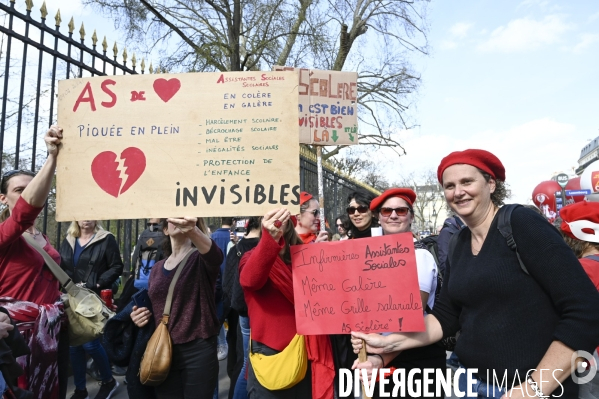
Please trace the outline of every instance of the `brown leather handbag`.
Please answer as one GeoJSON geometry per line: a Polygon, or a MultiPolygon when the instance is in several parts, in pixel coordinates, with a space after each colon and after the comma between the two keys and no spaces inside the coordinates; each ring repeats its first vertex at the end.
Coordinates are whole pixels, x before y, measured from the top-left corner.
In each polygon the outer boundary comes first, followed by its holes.
{"type": "Polygon", "coordinates": [[[188,259],[196,250],[194,247],[179,264],[169,287],[162,319],[148,342],[141,362],[140,371],[140,380],[142,384],[150,386],[159,386],[167,377],[170,370],[172,358],[172,341],[168,329],[168,325],[174,289],[181,273],[186,264],[188,259]]]}

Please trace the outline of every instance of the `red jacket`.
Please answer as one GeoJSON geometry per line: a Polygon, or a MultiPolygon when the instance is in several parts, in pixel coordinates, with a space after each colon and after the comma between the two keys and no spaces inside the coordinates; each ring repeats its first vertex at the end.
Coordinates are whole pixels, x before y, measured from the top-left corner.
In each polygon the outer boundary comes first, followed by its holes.
{"type": "Polygon", "coordinates": [[[281,292],[277,290],[269,279],[269,273],[284,244],[282,237],[279,243],[275,242],[270,234],[264,233],[255,248],[247,252],[240,260],[240,283],[243,289],[251,322],[252,334],[251,338],[281,352],[291,341],[296,333],[294,306],[281,292]]]}

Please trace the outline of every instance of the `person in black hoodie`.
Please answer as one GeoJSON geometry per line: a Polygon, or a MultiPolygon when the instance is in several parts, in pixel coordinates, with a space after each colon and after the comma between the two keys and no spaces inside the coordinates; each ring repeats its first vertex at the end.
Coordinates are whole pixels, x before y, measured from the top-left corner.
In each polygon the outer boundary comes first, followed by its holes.
{"type": "MultiPolygon", "coordinates": [[[[230,374],[231,383],[230,386],[229,398],[240,399],[247,398],[247,386],[246,371],[248,359],[250,323],[246,304],[243,291],[240,284],[239,277],[239,263],[242,256],[248,251],[256,247],[260,239],[261,217],[250,217],[245,224],[246,231],[243,238],[231,248],[227,255],[223,282],[224,300],[225,306],[230,308],[229,319],[234,315],[239,315],[239,333],[237,339],[242,341],[243,355],[235,357],[235,364],[227,368],[232,370],[230,374]]],[[[229,361],[234,360],[229,355],[229,361]]],[[[233,346],[229,344],[229,350],[233,346]]]]}
{"type": "MultiPolygon", "coordinates": [[[[118,245],[111,232],[104,230],[95,220],[87,220],[83,221],[72,222],[67,232],[67,236],[61,245],[60,252],[62,259],[61,266],[74,283],[83,285],[99,294],[104,289],[111,289],[112,285],[122,273],[123,266],[118,245]]],[[[102,380],[102,384],[96,399],[109,399],[118,386],[118,382],[113,378],[110,364],[106,353],[99,340],[99,338],[83,345],[69,348],[74,377],[75,391],[70,399],[87,399],[88,395],[86,388],[86,363],[85,356],[86,352],[93,358],[99,369],[102,380]]]]}

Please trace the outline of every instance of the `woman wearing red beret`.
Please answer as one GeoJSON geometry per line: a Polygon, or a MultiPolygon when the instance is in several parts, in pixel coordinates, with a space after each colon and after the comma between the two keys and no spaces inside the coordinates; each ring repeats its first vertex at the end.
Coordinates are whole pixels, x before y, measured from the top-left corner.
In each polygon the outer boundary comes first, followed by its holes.
{"type": "MultiPolygon", "coordinates": [[[[599,290],[599,203],[586,201],[569,205],[565,207],[560,211],[560,215],[562,222],[560,227],[566,243],[570,246],[579,260],[583,268],[597,289],[599,290]]],[[[592,399],[596,398],[599,391],[599,373],[591,381],[581,386],[579,397],[581,399],[592,399]]],[[[597,352],[594,353],[595,359],[598,361],[597,352]]]]}
{"type": "MultiPolygon", "coordinates": [[[[408,188],[393,188],[387,190],[371,202],[370,208],[378,217],[384,235],[398,234],[407,232],[411,232],[411,226],[414,220],[413,205],[416,199],[416,193],[408,188]]],[[[432,344],[427,346],[405,350],[400,353],[383,353],[379,355],[369,355],[366,363],[358,363],[357,359],[354,364],[354,368],[387,368],[404,369],[407,376],[411,370],[428,368],[442,370],[446,369],[446,353],[444,348],[436,344],[432,344]]],[[[424,314],[431,312],[435,304],[435,294],[437,286],[437,266],[431,253],[421,244],[415,243],[415,253],[421,299],[425,309],[424,314]]],[[[425,381],[421,374],[417,374],[413,380],[414,386],[420,386],[424,388],[425,381]]],[[[436,392],[436,383],[433,378],[428,384],[428,392],[436,392]]],[[[393,387],[385,386],[385,391],[391,394],[393,387]]],[[[374,397],[378,398],[380,388],[376,387],[374,397]]],[[[443,394],[435,397],[442,398],[443,394]]],[[[411,397],[408,393],[407,397],[411,397]]]]}
{"type": "Polygon", "coordinates": [[[285,365],[290,369],[294,369],[293,365],[297,365],[298,353],[291,350],[298,339],[295,318],[293,287],[291,267],[291,246],[303,244],[290,222],[291,216],[287,209],[281,208],[267,212],[262,219],[262,232],[258,245],[243,255],[239,267],[240,279],[248,309],[248,314],[251,321],[251,335],[248,370],[247,389],[249,399],[333,399],[334,393],[332,382],[335,375],[330,343],[326,335],[304,335],[308,365],[305,375],[298,373],[299,381],[283,384],[280,377],[277,382],[264,380],[266,376],[272,377],[268,364],[272,359],[267,358],[287,350],[292,351],[292,356],[283,355],[290,363],[285,365]]]}
{"type": "MultiPolygon", "coordinates": [[[[524,207],[515,208],[511,217],[512,236],[518,251],[512,250],[498,229],[498,214],[506,196],[504,167],[496,156],[484,150],[467,150],[452,153],[443,159],[438,169],[438,178],[444,189],[446,202],[467,226],[455,236],[453,256],[448,260],[441,295],[431,314],[425,316],[426,332],[388,335],[352,333],[354,350],[359,351],[364,338],[369,353],[386,353],[427,345],[461,331],[455,350],[463,368],[476,369],[477,382],[473,387],[474,397],[513,398],[553,395],[563,398],[578,398],[579,387],[570,376],[577,350],[592,351],[599,342],[599,294],[558,232],[537,213],[524,207]],[[526,267],[526,273],[520,265],[518,255],[526,267]]],[[[462,374],[458,382],[460,390],[465,391],[467,378],[462,374]]]]}
{"type": "Polygon", "coordinates": [[[304,244],[319,242],[328,241],[328,234],[324,231],[320,231],[320,209],[319,202],[310,194],[306,192],[300,192],[300,214],[292,217],[292,221],[295,226],[296,232],[304,244]]]}

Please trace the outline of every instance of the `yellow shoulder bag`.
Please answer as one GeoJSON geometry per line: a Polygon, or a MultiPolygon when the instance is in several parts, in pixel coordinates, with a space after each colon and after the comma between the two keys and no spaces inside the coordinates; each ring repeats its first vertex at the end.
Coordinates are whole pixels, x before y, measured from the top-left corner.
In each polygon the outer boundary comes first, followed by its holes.
{"type": "Polygon", "coordinates": [[[296,334],[292,340],[282,352],[271,356],[257,353],[252,353],[250,336],[249,358],[255,375],[262,386],[270,390],[281,390],[290,388],[302,381],[306,374],[308,362],[307,353],[304,336],[296,334]]]}

